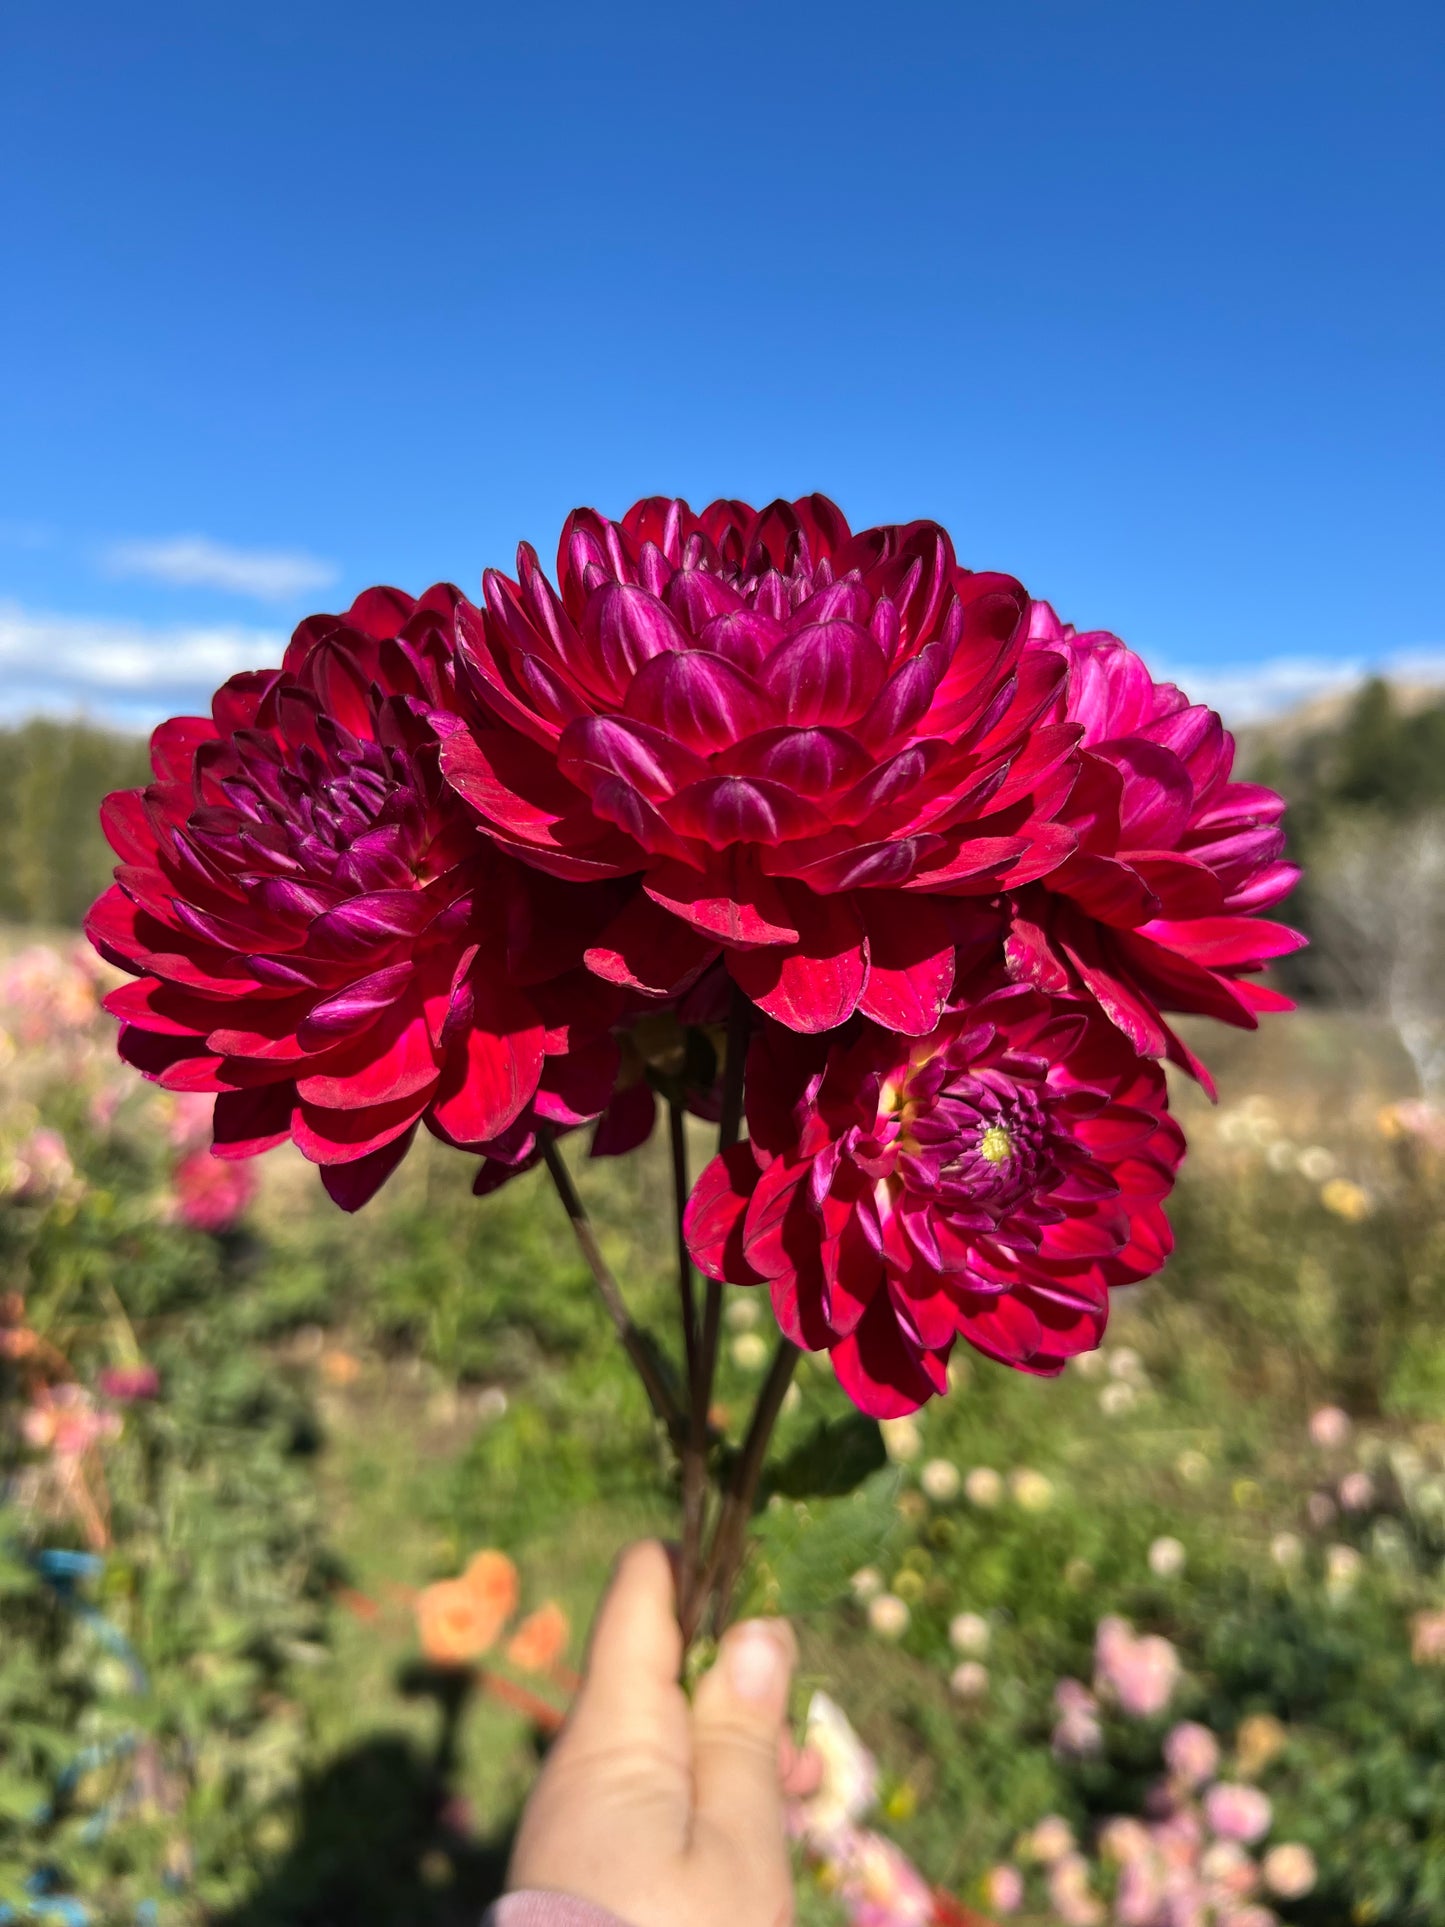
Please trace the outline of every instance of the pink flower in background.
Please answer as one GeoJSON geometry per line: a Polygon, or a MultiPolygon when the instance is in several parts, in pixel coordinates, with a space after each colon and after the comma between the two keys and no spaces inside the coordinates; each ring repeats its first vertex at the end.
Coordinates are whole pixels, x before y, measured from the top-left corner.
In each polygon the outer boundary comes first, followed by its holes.
{"type": "Polygon", "coordinates": [[[1069,1852],[1054,1860],[1048,1870],[1048,1889],[1052,1908],[1063,1927],[1101,1927],[1107,1918],[1106,1909],[1090,1887],[1090,1867],[1082,1854],[1069,1852]]]}
{"type": "Polygon", "coordinates": [[[53,1128],[43,1126],[36,1129],[20,1144],[12,1169],[13,1193],[23,1201],[36,1202],[50,1198],[65,1190],[75,1181],[75,1170],[64,1136],[53,1128]]]}
{"type": "Polygon", "coordinates": [[[172,1175],[176,1217],[191,1228],[212,1233],[227,1231],[236,1224],[256,1194],[257,1182],[254,1171],[248,1166],[222,1161],[203,1150],[191,1152],[179,1160],[172,1175]]]}
{"type": "Polygon", "coordinates": [[[1006,1863],[991,1868],[984,1878],[983,1889],[984,1904],[996,1915],[1006,1916],[1018,1913],[1023,1904],[1025,1891],[1023,1876],[1016,1867],[1006,1863]]]}
{"type": "Polygon", "coordinates": [[[935,1918],[936,1904],[933,1889],[898,1847],[877,1832],[852,1827],[833,1841],[825,1861],[836,1883],[836,1893],[847,1914],[850,1927],[929,1927],[935,1918]]]}
{"type": "Polygon", "coordinates": [[[867,1024],[835,1041],[806,1039],[770,1024],[755,1039],[748,1059],[747,1112],[751,1138],[712,1161],[696,1184],[683,1221],[693,1257],[706,1275],[736,1284],[766,1283],[783,1334],[807,1350],[827,1349],[841,1385],[859,1408],[883,1419],[910,1412],[946,1387],[947,1358],[957,1337],[1016,1369],[1047,1375],[1101,1342],[1112,1290],[1157,1270],[1172,1244],[1162,1205],[1183,1150],[1159,1066],[1141,1062],[1087,1002],[1049,997],[986,974],[965,984],[961,1003],[929,1037],[912,1040],[867,1024]]]}
{"type": "Polygon", "coordinates": [[[1051,1749],[1058,1757],[1084,1759],[1097,1756],[1103,1749],[1103,1734],[1099,1719],[1098,1703],[1093,1694],[1079,1681],[1067,1678],[1059,1681],[1052,1696],[1059,1716],[1051,1734],[1051,1749]]]}
{"type": "Polygon", "coordinates": [[[79,1385],[67,1382],[53,1387],[37,1387],[21,1417],[21,1431],[27,1445],[49,1453],[58,1461],[77,1463],[97,1445],[119,1435],[122,1424],[116,1415],[98,1411],[88,1393],[79,1385]]]}
{"type": "Polygon", "coordinates": [[[1172,1777],[1187,1789],[1192,1789],[1213,1778],[1219,1766],[1220,1748],[1214,1734],[1207,1728],[1197,1722],[1181,1722],[1172,1729],[1165,1739],[1163,1749],[1165,1762],[1172,1777]]]}
{"type": "Polygon", "coordinates": [[[14,1012],[16,1035],[25,1046],[40,1046],[54,1038],[84,1030],[96,1016],[98,1008],[95,962],[82,949],[67,957],[47,945],[33,945],[21,951],[0,966],[0,1006],[14,1012]]]}
{"type": "Polygon", "coordinates": [[[1367,1511],[1374,1505],[1376,1497],[1374,1482],[1367,1472],[1358,1469],[1345,1475],[1341,1480],[1337,1489],[1339,1504],[1344,1511],[1350,1513],[1361,1513],[1367,1511]]]}
{"type": "Polygon", "coordinates": [[[815,1691],[809,1703],[804,1745],[821,1762],[821,1779],[814,1794],[792,1802],[789,1819],[793,1832],[820,1850],[862,1820],[878,1800],[878,1764],[835,1701],[822,1691],[815,1691]]]}
{"type": "Polygon", "coordinates": [[[1412,1634],[1411,1649],[1413,1661],[1419,1665],[1445,1665],[1445,1610],[1427,1610],[1416,1613],[1411,1622],[1412,1634]]]}
{"type": "Polygon", "coordinates": [[[1205,1849],[1200,1858],[1200,1873],[1218,1896],[1237,1899],[1247,1898],[1259,1884],[1259,1867],[1236,1840],[1224,1838],[1214,1840],[1205,1849]]]}
{"type": "Polygon", "coordinates": [[[1071,677],[1053,715],[1083,728],[1081,771],[1061,817],[1079,841],[1061,866],[1015,896],[1008,957],[1015,974],[1053,992],[1085,985],[1142,1055],[1166,1056],[1210,1084],[1207,1074],[1161,1013],[1188,1011],[1254,1029],[1260,1012],[1289,1009],[1291,1001],[1253,979],[1270,961],[1301,946],[1302,935],[1254,914],[1278,902],[1298,879],[1295,867],[1283,861],[1282,797],[1259,785],[1231,781],[1234,743],[1216,715],[1169,684],[1156,684],[1143,662],[1116,637],[1101,631],[1080,635],[1045,603],[1033,603],[1030,620],[1030,653],[1068,661],[1071,677]]]}
{"type": "Polygon", "coordinates": [[[102,1368],[97,1375],[97,1387],[103,1396],[118,1404],[130,1404],[156,1399],[160,1390],[160,1378],[156,1367],[146,1362],[127,1366],[113,1366],[102,1368]]]}
{"type": "Polygon", "coordinates": [[[529,545],[518,550],[517,581],[488,570],[482,611],[460,601],[453,614],[462,668],[486,720],[448,723],[443,769],[501,847],[539,869],[567,879],[641,877],[613,922],[588,949],[588,966],[610,982],[653,994],[675,994],[720,954],[748,997],[783,1024],[809,1033],[837,1027],[857,1008],[882,1026],[923,1033],[936,1022],[953,983],[956,897],[987,897],[1050,871],[1073,846],[1053,820],[1072,783],[1076,723],[1041,718],[1058,700],[1068,665],[1024,646],[1028,597],[1013,578],[961,568],[945,530],[928,521],[852,533],[836,505],[819,495],[762,509],[720,500],[695,514],[684,501],[648,498],[617,521],[578,509],[562,529],[554,592],[529,545]]]}
{"type": "Polygon", "coordinates": [[[1122,1618],[1112,1616],[1100,1622],[1096,1638],[1095,1663],[1095,1690],[1103,1697],[1112,1698],[1127,1715],[1138,1718],[1154,1718],[1166,1708],[1180,1678],[1181,1668],[1177,1651],[1167,1639],[1157,1635],[1138,1636],[1122,1618]]]}
{"type": "Polygon", "coordinates": [[[1352,1432],[1352,1423],[1347,1413],[1337,1406],[1330,1405],[1316,1409],[1309,1419],[1309,1435],[1312,1443],[1322,1450],[1338,1450],[1346,1444],[1352,1432]]]}
{"type": "Polygon", "coordinates": [[[1267,1796],[1259,1788],[1235,1782],[1221,1782],[1207,1790],[1203,1802],[1205,1818],[1210,1829],[1218,1838],[1251,1845],[1269,1831],[1272,1819],[1272,1806],[1267,1796]]]}
{"type": "Polygon", "coordinates": [[[169,1094],[165,1136],[174,1150],[187,1151],[207,1145],[211,1137],[214,1098],[204,1092],[181,1091],[169,1094]]]}

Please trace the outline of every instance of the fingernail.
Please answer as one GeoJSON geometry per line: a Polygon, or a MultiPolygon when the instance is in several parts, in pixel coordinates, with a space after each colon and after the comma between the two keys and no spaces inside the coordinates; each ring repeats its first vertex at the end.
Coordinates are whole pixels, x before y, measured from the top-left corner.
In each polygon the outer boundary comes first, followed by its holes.
{"type": "Polygon", "coordinates": [[[726,1643],[724,1657],[729,1684],[738,1697],[746,1700],[761,1701],[778,1697],[785,1686],[788,1666],[781,1644],[766,1621],[754,1620],[741,1624],[726,1643]]]}

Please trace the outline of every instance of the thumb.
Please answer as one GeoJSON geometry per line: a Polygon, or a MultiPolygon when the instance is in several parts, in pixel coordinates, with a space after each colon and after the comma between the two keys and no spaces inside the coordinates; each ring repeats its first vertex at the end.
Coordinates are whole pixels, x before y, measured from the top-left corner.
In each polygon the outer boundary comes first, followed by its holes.
{"type": "Polygon", "coordinates": [[[783,1840],[783,1803],[779,1769],[779,1743],[797,1651],[791,1628],[781,1619],[756,1619],[740,1623],[725,1633],[716,1663],[697,1685],[693,1707],[694,1771],[696,1813],[698,1821],[756,1852],[764,1842],[783,1840]]]}

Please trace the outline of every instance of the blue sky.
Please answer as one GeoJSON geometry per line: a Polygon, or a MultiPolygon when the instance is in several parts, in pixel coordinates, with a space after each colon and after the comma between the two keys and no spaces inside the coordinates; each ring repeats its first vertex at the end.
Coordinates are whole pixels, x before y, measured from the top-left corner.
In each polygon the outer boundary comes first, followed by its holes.
{"type": "Polygon", "coordinates": [[[1445,673],[1441,531],[1445,20],[1434,4],[1140,3],[657,5],[322,4],[8,1],[0,13],[0,708],[75,708],[136,723],[199,702],[229,669],[274,660],[293,621],[374,581],[476,583],[525,536],[550,554],[562,515],[578,501],[618,512],[639,493],[833,493],[857,525],[929,514],[947,523],[966,562],[1010,570],[1081,626],[1109,626],[1237,717],[1381,662],[1445,673]]]}

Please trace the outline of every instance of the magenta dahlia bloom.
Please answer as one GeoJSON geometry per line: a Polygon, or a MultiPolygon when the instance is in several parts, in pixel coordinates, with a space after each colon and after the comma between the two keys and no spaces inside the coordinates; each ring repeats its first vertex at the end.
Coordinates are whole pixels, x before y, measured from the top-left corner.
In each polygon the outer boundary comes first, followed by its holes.
{"type": "Polygon", "coordinates": [[[536,868],[569,879],[640,877],[641,884],[587,953],[588,968],[607,981],[656,995],[677,993],[723,951],[734,979],[760,1008],[797,1031],[824,1032],[858,1010],[887,1028],[920,1033],[935,1024],[954,981],[953,899],[1021,886],[1053,869],[1074,841],[1053,819],[1072,782],[1077,725],[1048,718],[1067,674],[1062,657],[1025,649],[1028,597],[1013,578],[961,569],[946,531],[926,521],[853,533],[833,503],[815,496],[761,510],[722,501],[695,515],[682,501],[646,499],[615,524],[589,509],[573,513],[562,532],[555,591],[528,545],[519,549],[517,581],[488,570],[483,611],[456,605],[459,653],[483,716],[450,721],[442,767],[500,847],[536,868]]]}
{"type": "Polygon", "coordinates": [[[608,1031],[620,998],[580,966],[584,945],[615,913],[617,886],[564,886],[498,851],[441,776],[432,709],[451,698],[454,589],[436,588],[418,602],[393,590],[368,590],[343,617],[312,617],[296,631],[281,670],[237,675],[216,694],[211,717],[172,720],[152,737],[153,784],[107,798],[102,822],[121,863],[86,925],[98,950],[137,978],[105,999],[121,1023],[121,1056],[170,1090],[215,1093],[214,1151],[223,1158],[246,1158],[289,1138],[320,1168],[327,1191],[348,1210],[365,1203],[400,1161],[420,1121],[450,1144],[483,1149],[529,1107],[565,1125],[602,1111],[612,1090],[618,1055],[608,1031]]]}
{"type": "Polygon", "coordinates": [[[1163,1207],[1185,1145],[1168,1112],[1160,1066],[1140,1059],[1086,998],[1048,996],[1028,986],[1000,984],[996,973],[976,983],[930,1036],[909,1040],[864,1023],[832,1039],[801,1039],[770,1025],[752,1045],[746,1082],[750,1138],[713,1161],[699,1179],[684,1220],[690,1249],[704,1273],[734,1284],[767,1284],[781,1331],[800,1347],[828,1350],[843,1388],[864,1411],[882,1417],[903,1415],[946,1387],[946,1361],[956,1338],[1018,1369],[1049,1375],[1102,1340],[1111,1289],[1156,1271],[1172,1247],[1163,1207]]]}
{"type": "Polygon", "coordinates": [[[1105,631],[1080,635],[1043,602],[1031,609],[1029,651],[1069,663],[1069,683],[1053,717],[1075,721],[1083,729],[1080,775],[1060,817],[1077,836],[1077,849],[1045,878],[1013,897],[1008,953],[1013,974],[1051,990],[1085,987],[1141,1053],[1171,1058],[1209,1083],[1202,1066],[1164,1020],[1160,1012],[1191,1012],[1254,1028],[1258,1012],[1291,1009],[1290,999],[1250,977],[1306,941],[1298,932],[1257,916],[1288,894],[1300,872],[1284,859],[1283,798],[1264,786],[1230,780],[1235,745],[1217,714],[1153,678],[1138,655],[1105,631]]]}

